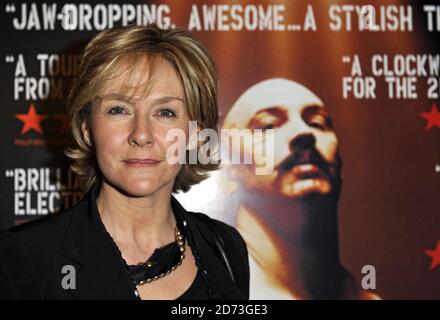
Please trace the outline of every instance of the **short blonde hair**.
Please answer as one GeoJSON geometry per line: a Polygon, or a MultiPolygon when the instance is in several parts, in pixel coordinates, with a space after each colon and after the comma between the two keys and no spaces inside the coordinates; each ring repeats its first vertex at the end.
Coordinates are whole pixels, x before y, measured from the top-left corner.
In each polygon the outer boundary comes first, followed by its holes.
{"type": "MultiPolygon", "coordinates": [[[[125,66],[130,73],[135,73],[141,59],[147,58],[148,64],[152,67],[156,58],[162,58],[173,66],[181,81],[185,94],[185,100],[190,120],[196,121],[201,130],[205,128],[217,130],[218,115],[217,96],[217,74],[214,61],[206,49],[188,32],[177,29],[164,30],[154,25],[146,26],[136,26],[132,25],[105,30],[97,35],[91,40],[83,51],[79,74],[72,85],[67,102],[67,110],[70,123],[69,133],[70,144],[64,152],[72,161],[70,168],[81,178],[87,191],[93,186],[96,181],[102,179],[102,174],[98,166],[94,147],[84,136],[81,127],[84,121],[90,121],[92,103],[103,89],[107,81],[116,76],[115,71],[125,66]]],[[[211,161],[206,164],[199,163],[191,164],[187,161],[182,167],[175,180],[172,192],[188,191],[192,185],[196,184],[208,177],[208,172],[219,167],[219,162],[211,161]]],[[[150,67],[149,78],[153,73],[150,67]]]]}

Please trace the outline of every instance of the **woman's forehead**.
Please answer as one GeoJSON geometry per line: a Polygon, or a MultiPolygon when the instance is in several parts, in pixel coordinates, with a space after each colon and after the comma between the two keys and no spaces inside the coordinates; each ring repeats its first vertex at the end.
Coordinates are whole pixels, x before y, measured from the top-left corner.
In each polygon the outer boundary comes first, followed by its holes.
{"type": "Polygon", "coordinates": [[[153,91],[165,94],[179,95],[183,96],[184,92],[179,78],[173,67],[164,58],[141,57],[143,58],[133,59],[128,58],[115,65],[115,69],[110,71],[110,75],[105,80],[99,94],[100,96],[107,95],[122,94],[137,99],[147,96],[153,91]]]}

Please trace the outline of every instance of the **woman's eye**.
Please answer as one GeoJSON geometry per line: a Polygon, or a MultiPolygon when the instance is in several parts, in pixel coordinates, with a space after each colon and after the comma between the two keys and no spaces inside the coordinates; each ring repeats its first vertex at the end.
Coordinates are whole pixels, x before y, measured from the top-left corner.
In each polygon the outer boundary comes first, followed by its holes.
{"type": "Polygon", "coordinates": [[[159,111],[159,115],[162,117],[170,118],[175,117],[175,113],[172,110],[168,109],[163,109],[159,111]]]}
{"type": "Polygon", "coordinates": [[[117,106],[119,107],[114,107],[109,110],[108,113],[112,115],[115,115],[123,113],[125,110],[121,107],[117,106]]]}

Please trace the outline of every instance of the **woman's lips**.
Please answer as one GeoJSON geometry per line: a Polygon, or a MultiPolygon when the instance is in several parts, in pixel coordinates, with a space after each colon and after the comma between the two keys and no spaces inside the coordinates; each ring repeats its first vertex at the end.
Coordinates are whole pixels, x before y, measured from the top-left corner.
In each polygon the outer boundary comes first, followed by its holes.
{"type": "Polygon", "coordinates": [[[129,160],[124,160],[124,163],[129,166],[132,167],[151,167],[156,165],[160,163],[160,161],[151,159],[127,159],[129,160]]]}

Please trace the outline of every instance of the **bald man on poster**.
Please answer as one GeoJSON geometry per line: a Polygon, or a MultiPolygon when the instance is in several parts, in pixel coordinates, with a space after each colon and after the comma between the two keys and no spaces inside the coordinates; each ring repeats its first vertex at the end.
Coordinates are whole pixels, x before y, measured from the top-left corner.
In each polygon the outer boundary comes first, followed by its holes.
{"type": "Polygon", "coordinates": [[[229,180],[234,181],[238,186],[237,190],[231,193],[231,197],[239,197],[238,206],[234,208],[237,228],[247,243],[249,252],[251,277],[250,288],[250,299],[379,299],[373,292],[362,290],[354,278],[343,266],[340,261],[338,235],[338,215],[337,208],[341,185],[341,161],[338,150],[338,141],[327,109],[322,101],[309,89],[291,80],[277,78],[263,81],[255,85],[242,94],[225,117],[223,129],[274,129],[275,136],[274,161],[274,170],[269,175],[256,175],[254,164],[234,164],[225,170],[229,180]]]}

